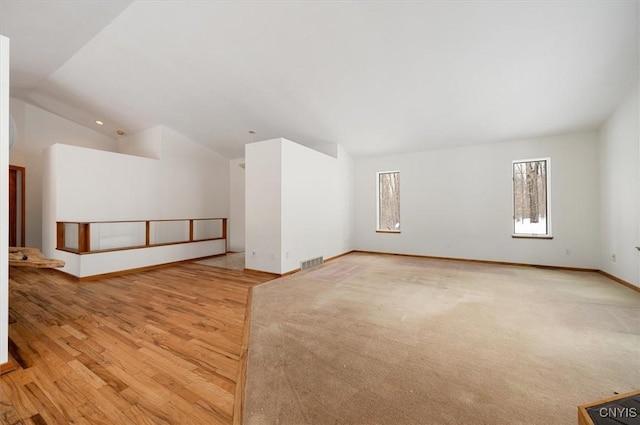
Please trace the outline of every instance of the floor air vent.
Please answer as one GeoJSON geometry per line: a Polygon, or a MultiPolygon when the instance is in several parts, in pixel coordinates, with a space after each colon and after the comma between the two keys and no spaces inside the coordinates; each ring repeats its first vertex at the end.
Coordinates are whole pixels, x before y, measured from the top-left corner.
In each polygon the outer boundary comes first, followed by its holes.
{"type": "Polygon", "coordinates": [[[300,269],[303,270],[316,266],[317,266],[323,263],[323,258],[322,256],[310,259],[301,262],[301,266],[300,269]]]}

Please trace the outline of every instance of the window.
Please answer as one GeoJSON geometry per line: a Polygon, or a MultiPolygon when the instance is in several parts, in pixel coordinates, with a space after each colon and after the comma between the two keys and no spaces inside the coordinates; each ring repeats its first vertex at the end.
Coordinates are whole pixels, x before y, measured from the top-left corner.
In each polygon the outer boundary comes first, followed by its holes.
{"type": "Polygon", "coordinates": [[[377,231],[382,232],[400,232],[400,179],[399,172],[381,172],[377,173],[377,212],[377,231]]]}
{"type": "Polygon", "coordinates": [[[549,190],[550,158],[513,161],[513,203],[514,237],[551,237],[550,199],[549,190]]]}

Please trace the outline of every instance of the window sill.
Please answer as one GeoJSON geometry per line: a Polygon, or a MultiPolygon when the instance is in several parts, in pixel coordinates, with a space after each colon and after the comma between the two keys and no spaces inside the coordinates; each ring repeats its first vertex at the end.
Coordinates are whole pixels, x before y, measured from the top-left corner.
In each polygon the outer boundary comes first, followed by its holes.
{"type": "Polygon", "coordinates": [[[376,233],[386,233],[399,234],[402,232],[399,230],[376,230],[376,233]]]}
{"type": "Polygon", "coordinates": [[[553,236],[549,235],[538,235],[518,234],[514,234],[513,233],[512,238],[535,239],[545,239],[549,240],[553,239],[553,236]]]}

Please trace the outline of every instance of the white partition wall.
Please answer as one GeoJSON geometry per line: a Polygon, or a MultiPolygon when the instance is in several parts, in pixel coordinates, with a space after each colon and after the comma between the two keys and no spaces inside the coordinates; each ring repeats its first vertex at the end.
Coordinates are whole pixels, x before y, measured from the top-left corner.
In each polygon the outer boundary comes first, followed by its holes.
{"type": "MultiPolygon", "coordinates": [[[[50,147],[45,153],[44,172],[43,249],[46,256],[67,261],[63,271],[82,277],[226,253],[225,240],[213,240],[105,253],[78,255],[56,249],[56,222],[81,222],[226,218],[229,212],[229,161],[166,127],[162,127],[147,133],[135,150],[137,155],[152,151],[152,157],[161,152],[161,157],[157,159],[58,144],[50,147]]],[[[168,222],[153,228],[153,243],[163,243],[188,240],[189,231],[188,222],[168,222]]],[[[120,226],[110,225],[98,230],[105,234],[104,243],[118,245],[131,243],[130,239],[140,240],[140,228],[128,233],[120,226]]],[[[198,227],[197,232],[206,231],[198,227]]]]}
{"type": "Polygon", "coordinates": [[[281,153],[282,139],[275,139],[266,141],[245,145],[245,156],[246,166],[245,171],[245,268],[264,271],[278,274],[282,273],[280,258],[282,239],[281,201],[282,193],[281,153]]]}
{"type": "Polygon", "coordinates": [[[11,116],[17,127],[17,137],[10,150],[9,158],[12,165],[22,166],[26,168],[26,221],[26,246],[42,249],[42,226],[43,220],[42,216],[43,184],[43,162],[45,149],[54,144],[61,143],[114,152],[118,151],[118,145],[115,139],[54,114],[16,98],[10,98],[10,104],[11,116]]]}
{"type": "Polygon", "coordinates": [[[285,140],[282,146],[282,249],[281,253],[283,274],[301,267],[299,262],[319,257],[326,259],[351,251],[353,236],[353,166],[351,158],[341,146],[335,145],[335,156],[322,153],[304,146],[285,140]]]}
{"type": "Polygon", "coordinates": [[[317,257],[330,258],[350,251],[353,238],[353,169],[352,160],[340,146],[334,148],[335,156],[325,154],[285,139],[275,139],[246,145],[245,150],[246,172],[246,268],[282,274],[298,269],[302,261],[317,257]]]}
{"type": "Polygon", "coordinates": [[[0,170],[4,170],[0,175],[0,241],[0,295],[0,364],[8,363],[8,333],[9,301],[8,268],[8,178],[9,130],[9,39],[0,35],[0,170]]]}

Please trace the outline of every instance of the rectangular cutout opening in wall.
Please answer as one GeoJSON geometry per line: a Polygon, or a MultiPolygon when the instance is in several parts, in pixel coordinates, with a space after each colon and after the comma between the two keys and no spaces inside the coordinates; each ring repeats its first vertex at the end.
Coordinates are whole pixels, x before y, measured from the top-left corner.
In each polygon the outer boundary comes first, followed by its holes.
{"type": "Polygon", "coordinates": [[[193,240],[202,240],[220,238],[224,237],[223,221],[218,219],[198,219],[193,221],[193,240]]]}
{"type": "Polygon", "coordinates": [[[104,222],[100,223],[90,223],[90,249],[95,251],[145,246],[146,233],[145,222],[104,222]]]}
{"type": "Polygon", "coordinates": [[[188,220],[174,220],[170,221],[154,221],[150,223],[150,228],[149,237],[151,245],[158,244],[163,244],[185,242],[190,240],[190,229],[188,220]]]}

